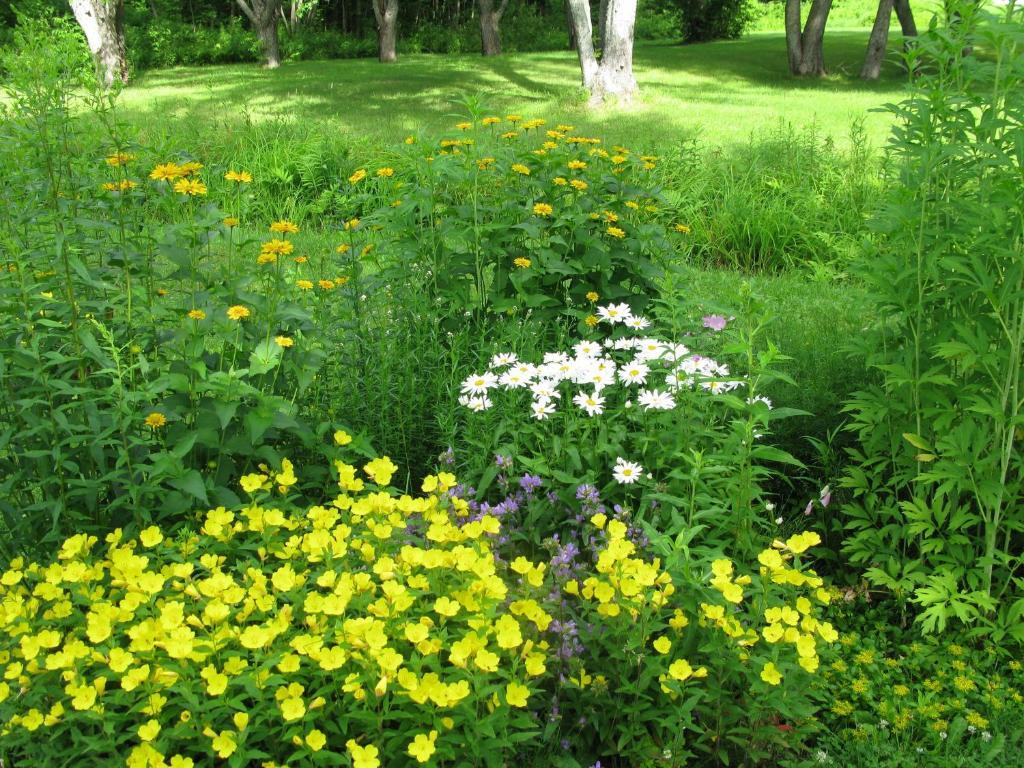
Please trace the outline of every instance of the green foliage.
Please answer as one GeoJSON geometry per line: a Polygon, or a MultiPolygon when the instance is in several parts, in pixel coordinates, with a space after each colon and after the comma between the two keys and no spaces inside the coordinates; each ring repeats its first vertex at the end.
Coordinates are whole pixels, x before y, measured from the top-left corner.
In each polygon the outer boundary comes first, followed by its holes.
{"type": "Polygon", "coordinates": [[[849,144],[844,149],[812,127],[801,131],[787,123],[754,136],[750,142],[730,152],[707,150],[701,152],[685,146],[673,152],[662,166],[660,183],[672,190],[669,199],[680,211],[681,219],[691,227],[689,254],[703,264],[749,271],[778,271],[811,264],[841,272],[857,250],[868,208],[878,189],[878,165],[859,122],[851,131],[849,144]]]}
{"type": "Polygon", "coordinates": [[[721,39],[735,39],[740,37],[753,16],[751,0],[674,0],[680,11],[683,39],[687,42],[704,42],[721,39]]]}
{"type": "Polygon", "coordinates": [[[782,763],[787,766],[848,765],[896,768],[905,764],[944,768],[948,766],[1002,766],[1012,762],[1023,747],[1021,724],[1024,719],[1024,674],[1020,660],[1007,660],[1004,649],[987,641],[980,645],[960,637],[921,641],[915,631],[894,625],[889,608],[872,604],[852,593],[829,608],[830,619],[848,629],[841,636],[833,659],[813,684],[827,704],[819,716],[821,730],[814,739],[809,760],[782,763]]]}
{"type": "Polygon", "coordinates": [[[1024,642],[1024,584],[1020,580],[1024,487],[1021,441],[1024,419],[1024,199],[1020,194],[1024,66],[1021,9],[1009,9],[999,18],[972,5],[959,7],[960,20],[948,28],[934,25],[908,57],[926,70],[913,97],[891,108],[899,120],[890,145],[885,204],[872,223],[879,235],[858,268],[873,293],[879,322],[858,340],[857,349],[883,377],[879,384],[855,394],[847,407],[858,443],[843,484],[856,498],[846,509],[848,537],[845,550],[853,562],[864,567],[868,580],[918,604],[922,629],[941,632],[950,622],[966,624],[998,642],[1024,642]],[[977,46],[978,55],[963,56],[969,45],[977,46]]]}

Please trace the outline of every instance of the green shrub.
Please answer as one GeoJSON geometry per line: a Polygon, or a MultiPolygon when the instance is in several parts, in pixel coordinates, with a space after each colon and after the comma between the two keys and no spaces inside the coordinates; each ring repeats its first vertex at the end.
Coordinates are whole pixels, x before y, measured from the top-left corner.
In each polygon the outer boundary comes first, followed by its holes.
{"type": "Polygon", "coordinates": [[[854,394],[847,408],[859,444],[850,454],[853,463],[843,482],[856,499],[845,507],[848,536],[845,550],[871,581],[920,606],[919,620],[924,631],[943,630],[949,622],[962,622],[999,642],[1024,642],[1024,595],[1020,579],[1024,486],[1021,441],[1024,425],[1024,200],[1021,196],[1019,151],[1024,139],[1024,128],[1016,117],[1024,105],[1024,59],[1021,55],[1021,9],[1010,7],[1000,18],[969,4],[959,8],[960,22],[943,29],[934,24],[910,56],[925,70],[912,97],[891,108],[899,120],[890,143],[885,202],[872,224],[878,236],[858,266],[877,306],[878,321],[858,339],[857,349],[882,376],[882,383],[854,394]],[[979,55],[962,55],[971,44],[979,55]]]}
{"type": "Polygon", "coordinates": [[[752,16],[750,0],[674,0],[678,7],[682,24],[682,37],[687,42],[704,42],[720,39],[734,39],[740,37],[752,16]]]}

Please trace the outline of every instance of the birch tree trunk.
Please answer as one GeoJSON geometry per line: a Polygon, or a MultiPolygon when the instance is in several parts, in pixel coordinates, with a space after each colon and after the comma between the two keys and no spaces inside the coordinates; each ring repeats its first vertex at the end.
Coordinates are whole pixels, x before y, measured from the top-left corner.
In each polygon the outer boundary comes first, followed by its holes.
{"type": "Polygon", "coordinates": [[[479,19],[481,34],[482,56],[494,56],[501,55],[500,22],[509,0],[502,0],[500,5],[496,9],[494,0],[478,0],[480,14],[479,19]]]}
{"type": "Polygon", "coordinates": [[[874,80],[879,77],[887,46],[889,31],[894,4],[894,0],[880,0],[871,34],[869,40],[864,64],[860,74],[861,78],[867,80],[874,80]]]}
{"type": "Polygon", "coordinates": [[[96,66],[97,76],[108,89],[117,81],[128,83],[129,75],[124,34],[124,0],[70,0],[71,9],[85,36],[96,66]]]}
{"type": "Polygon", "coordinates": [[[393,62],[397,60],[397,28],[398,0],[371,0],[372,5],[378,28],[379,54],[379,61],[383,63],[393,62]]]}
{"type": "Polygon", "coordinates": [[[593,33],[589,0],[566,0],[572,26],[572,32],[581,68],[583,87],[589,89],[594,89],[597,79],[598,65],[593,46],[593,33]]]}
{"type": "Polygon", "coordinates": [[[271,69],[279,67],[281,62],[280,50],[277,25],[277,19],[281,5],[281,0],[236,0],[237,4],[250,21],[261,43],[267,67],[271,69]]]}
{"type": "Polygon", "coordinates": [[[611,95],[622,102],[629,102],[637,91],[637,86],[632,67],[634,32],[637,7],[637,0],[608,0],[608,5],[602,53],[598,71],[598,84],[596,92],[592,93],[591,101],[598,104],[611,95]]]}
{"type": "Polygon", "coordinates": [[[638,0],[607,0],[605,38],[600,60],[596,57],[593,44],[593,29],[591,19],[591,9],[589,0],[567,0],[581,68],[583,85],[591,92],[591,105],[598,105],[610,99],[629,102],[638,90],[633,73],[632,64],[634,28],[638,0]]]}

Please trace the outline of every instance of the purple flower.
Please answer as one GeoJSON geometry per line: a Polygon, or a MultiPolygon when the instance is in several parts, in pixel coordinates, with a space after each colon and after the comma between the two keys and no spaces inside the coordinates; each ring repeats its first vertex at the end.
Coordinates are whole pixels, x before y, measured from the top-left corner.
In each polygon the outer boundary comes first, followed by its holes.
{"type": "Polygon", "coordinates": [[[807,504],[804,510],[804,516],[810,516],[813,511],[814,502],[812,498],[807,504]]]}
{"type": "Polygon", "coordinates": [[[495,465],[499,468],[506,468],[512,466],[512,458],[497,454],[494,459],[495,465]]]}
{"type": "Polygon", "coordinates": [[[820,494],[819,500],[823,508],[824,507],[828,507],[830,503],[831,499],[831,489],[830,485],[826,485],[825,487],[821,489],[820,494]]]}
{"type": "Polygon", "coordinates": [[[534,491],[542,485],[542,481],[540,477],[535,475],[525,474],[520,479],[519,483],[521,488],[529,494],[534,491]]]}
{"type": "Polygon", "coordinates": [[[707,315],[702,318],[702,323],[703,327],[717,332],[723,330],[726,326],[728,321],[723,315],[707,315]]]}

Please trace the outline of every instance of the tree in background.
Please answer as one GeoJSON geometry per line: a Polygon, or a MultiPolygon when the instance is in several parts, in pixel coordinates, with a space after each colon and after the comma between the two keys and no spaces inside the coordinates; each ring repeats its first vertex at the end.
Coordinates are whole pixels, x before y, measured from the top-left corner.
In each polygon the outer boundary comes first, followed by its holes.
{"type": "Polygon", "coordinates": [[[673,0],[679,9],[681,18],[683,39],[687,42],[703,42],[720,39],[735,39],[740,37],[746,25],[751,18],[751,10],[749,0],[673,0]]]}
{"type": "Polygon", "coordinates": [[[888,38],[892,14],[895,10],[902,29],[905,48],[909,40],[917,36],[916,24],[914,19],[909,0],[880,0],[879,5],[866,52],[865,61],[860,74],[861,78],[868,80],[873,80],[879,77],[887,48],[888,38]]]}
{"type": "Polygon", "coordinates": [[[378,29],[379,61],[385,63],[397,61],[396,43],[397,39],[398,0],[371,0],[372,6],[378,29]]]}
{"type": "Polygon", "coordinates": [[[823,76],[826,72],[824,60],[823,41],[825,27],[832,5],[832,0],[813,0],[803,31],[801,33],[801,0],[786,0],[785,15],[785,25],[788,56],[790,71],[795,75],[806,75],[823,76]]]}
{"type": "Polygon", "coordinates": [[[608,0],[603,16],[604,32],[600,59],[595,55],[590,0],[567,0],[576,46],[581,68],[583,85],[590,93],[592,104],[600,104],[612,98],[625,102],[629,102],[638,89],[632,68],[633,41],[637,4],[637,0],[608,0]]]}
{"type": "Polygon", "coordinates": [[[268,68],[277,68],[281,61],[280,49],[277,26],[281,0],[237,0],[238,5],[251,22],[261,44],[268,68]]]}
{"type": "Polygon", "coordinates": [[[481,35],[482,56],[492,56],[501,54],[500,21],[508,5],[508,0],[501,0],[500,4],[495,8],[495,0],[478,0],[479,10],[479,20],[481,35]]]}
{"type": "Polygon", "coordinates": [[[128,83],[129,75],[124,30],[124,0],[70,0],[71,9],[85,36],[96,66],[97,75],[108,88],[118,81],[128,83]]]}

